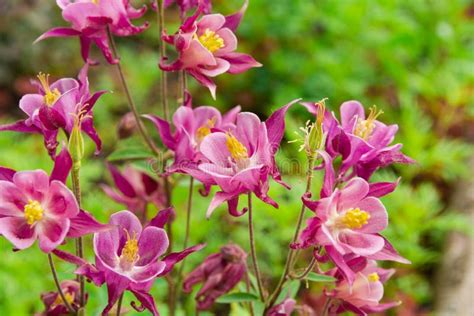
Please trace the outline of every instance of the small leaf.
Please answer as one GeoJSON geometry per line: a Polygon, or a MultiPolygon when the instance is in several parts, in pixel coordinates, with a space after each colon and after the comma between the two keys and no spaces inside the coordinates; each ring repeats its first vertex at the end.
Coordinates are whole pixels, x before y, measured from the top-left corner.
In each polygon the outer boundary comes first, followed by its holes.
{"type": "Polygon", "coordinates": [[[281,302],[287,298],[295,298],[299,290],[301,285],[301,281],[297,280],[294,280],[287,282],[281,292],[277,299],[277,303],[281,302]]]}
{"type": "Polygon", "coordinates": [[[334,277],[326,275],[319,274],[312,272],[310,272],[306,277],[305,279],[314,282],[333,282],[337,280],[334,277]]]}
{"type": "Polygon", "coordinates": [[[133,160],[138,160],[143,159],[152,158],[153,156],[149,151],[142,148],[122,148],[115,151],[110,155],[107,157],[108,161],[112,161],[133,160]]]}
{"type": "Polygon", "coordinates": [[[216,302],[221,303],[227,304],[230,303],[249,302],[254,301],[258,301],[258,297],[255,295],[250,293],[240,292],[236,292],[238,293],[233,293],[225,295],[217,299],[216,302]]]}

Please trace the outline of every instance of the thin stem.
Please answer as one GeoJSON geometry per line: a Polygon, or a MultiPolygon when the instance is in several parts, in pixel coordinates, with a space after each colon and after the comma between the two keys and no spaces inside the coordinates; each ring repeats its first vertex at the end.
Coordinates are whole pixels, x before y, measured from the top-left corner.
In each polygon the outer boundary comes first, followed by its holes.
{"type": "MultiPolygon", "coordinates": [[[[190,177],[189,188],[187,207],[186,214],[186,224],[184,241],[183,245],[183,249],[187,249],[189,240],[190,232],[190,228],[191,216],[194,186],[194,178],[190,177]]],[[[179,285],[181,279],[184,268],[184,264],[186,259],[183,259],[179,272],[178,277],[178,282],[177,282],[179,285]]]]}
{"type": "MultiPolygon", "coordinates": [[[[76,163],[73,167],[71,172],[72,184],[72,189],[79,207],[81,206],[81,198],[80,175],[80,163],[76,163]]],[[[82,275],[77,278],[80,284],[80,307],[84,307],[86,302],[85,283],[85,279],[82,275]]],[[[76,239],[76,255],[81,258],[84,258],[83,245],[83,240],[81,236],[76,239]]]]}
{"type": "Polygon", "coordinates": [[[122,293],[118,301],[117,307],[117,311],[116,315],[119,316],[120,316],[121,312],[122,303],[123,301],[124,293],[122,293]]]}
{"type": "MultiPolygon", "coordinates": [[[[251,288],[251,284],[249,274],[248,268],[246,269],[247,271],[245,280],[246,282],[246,289],[247,293],[250,293],[251,288]]],[[[254,313],[253,302],[248,302],[249,309],[251,316],[254,316],[254,313]]]]}
{"type": "Polygon", "coordinates": [[[330,305],[330,304],[332,300],[330,297],[328,297],[323,308],[322,316],[327,316],[328,314],[329,309],[330,305]]]}
{"type": "MultiPolygon", "coordinates": [[[[156,146],[148,134],[146,129],[140,117],[139,113],[131,95],[129,88],[122,69],[120,59],[116,65],[115,65],[118,71],[121,83],[128,102],[129,107],[132,112],[137,123],[138,130],[141,136],[147,145],[153,153],[159,155],[160,151],[156,146]]],[[[120,58],[118,53],[114,39],[109,27],[107,27],[107,33],[109,40],[113,56],[116,60],[120,58]]]]}
{"type": "MultiPolygon", "coordinates": [[[[293,260],[295,252],[296,251],[290,248],[287,257],[283,273],[279,281],[275,290],[271,295],[266,305],[266,310],[268,310],[275,302],[281,291],[290,271],[293,264],[293,260]]],[[[308,162],[308,169],[306,173],[306,184],[305,193],[309,192],[311,188],[312,182],[314,164],[315,160],[313,157],[309,157],[308,162]]],[[[301,210],[298,217],[295,231],[291,244],[297,241],[300,232],[304,217],[306,207],[303,202],[301,210]]]]}
{"type": "Polygon", "coordinates": [[[76,314],[76,312],[67,300],[64,294],[60,285],[54,263],[52,257],[50,253],[48,253],[48,259],[51,270],[55,284],[57,288],[59,294],[64,304],[70,313],[75,314],[76,314]]]}
{"type": "MultiPolygon", "coordinates": [[[[159,43],[160,51],[160,59],[166,58],[166,49],[165,42],[161,38],[165,27],[164,12],[164,0],[157,0],[157,21],[160,39],[159,43]]],[[[167,72],[162,70],[161,73],[161,90],[162,106],[165,118],[168,122],[170,118],[168,103],[168,97],[167,76],[167,72]]]]}
{"type": "Polygon", "coordinates": [[[250,191],[248,194],[248,218],[249,234],[251,253],[253,264],[257,281],[258,289],[261,301],[263,302],[265,301],[263,289],[263,285],[260,270],[258,264],[257,256],[256,251],[255,244],[254,229],[253,225],[252,202],[252,194],[250,191]]]}
{"type": "Polygon", "coordinates": [[[307,268],[306,268],[302,274],[298,275],[291,275],[289,276],[293,279],[299,279],[297,280],[303,279],[313,270],[317,262],[315,257],[312,257],[312,259],[310,263],[307,268]]]}

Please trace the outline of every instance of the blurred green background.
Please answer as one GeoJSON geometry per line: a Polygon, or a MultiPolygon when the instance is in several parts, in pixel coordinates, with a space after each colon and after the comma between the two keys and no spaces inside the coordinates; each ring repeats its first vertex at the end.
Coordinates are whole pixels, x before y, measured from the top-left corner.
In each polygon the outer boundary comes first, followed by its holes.
{"type": "MultiPolygon", "coordinates": [[[[240,51],[251,54],[265,66],[237,76],[223,75],[217,78],[218,87],[217,100],[213,101],[206,90],[189,80],[195,105],[210,104],[225,110],[239,103],[244,110],[253,111],[265,118],[272,110],[296,98],[315,101],[328,97],[327,105],[336,112],[342,101],[358,99],[367,107],[375,104],[385,112],[381,120],[401,126],[396,140],[404,144],[404,152],[418,161],[416,165],[391,167],[377,174],[375,180],[393,180],[402,175],[401,185],[393,194],[383,199],[390,214],[391,223],[385,234],[405,257],[412,261],[412,266],[395,265],[399,272],[387,285],[386,298],[404,300],[404,305],[391,312],[400,315],[419,315],[431,313],[434,304],[433,275],[439,264],[446,235],[451,231],[469,232],[470,228],[463,216],[450,206],[453,185],[472,174],[465,161],[473,155],[474,125],[474,3],[460,0],[415,1],[393,0],[285,0],[252,0],[238,33],[240,51]]],[[[78,39],[52,39],[33,45],[33,40],[52,26],[65,26],[54,0],[1,0],[0,8],[0,123],[11,122],[23,116],[17,105],[20,96],[31,91],[29,80],[42,70],[54,78],[76,76],[81,64],[78,39]]],[[[88,141],[89,159],[84,164],[81,177],[85,208],[105,222],[110,213],[123,209],[103,194],[97,185],[111,180],[104,167],[104,160],[116,150],[138,148],[141,142],[135,138],[120,140],[117,131],[118,122],[128,109],[114,68],[103,62],[89,71],[92,90],[107,89],[113,92],[104,96],[95,108],[96,122],[105,145],[100,157],[94,157],[92,144],[88,141]]],[[[274,284],[286,257],[286,246],[291,237],[299,208],[299,198],[304,189],[302,176],[304,160],[294,144],[285,144],[278,156],[287,180],[294,187],[290,193],[272,184],[271,195],[281,204],[278,210],[256,202],[257,247],[267,284],[274,284]]],[[[46,256],[35,247],[14,254],[8,241],[0,238],[0,315],[30,315],[43,309],[39,293],[55,289],[49,274],[46,256]]],[[[138,37],[117,39],[124,69],[141,113],[161,114],[159,103],[158,34],[154,12],[148,12],[144,19],[151,22],[150,28],[138,37]]],[[[222,207],[208,222],[203,218],[210,199],[195,194],[192,241],[209,243],[204,251],[191,257],[186,266],[189,270],[225,242],[234,241],[248,248],[245,218],[230,218],[222,207]]],[[[0,165],[22,170],[41,168],[50,170],[51,162],[42,146],[42,137],[5,132],[0,134],[0,165]]],[[[177,177],[174,201],[178,216],[174,231],[177,250],[182,243],[187,180],[177,177]]],[[[294,108],[287,120],[287,140],[294,139],[294,133],[309,117],[302,108],[294,108]]],[[[88,286],[90,293],[89,315],[98,315],[106,302],[106,290],[88,286]]],[[[153,291],[161,313],[166,315],[166,290],[164,281],[159,280],[153,291]]],[[[213,0],[215,10],[227,14],[235,12],[243,1],[213,0]]],[[[171,8],[167,13],[167,29],[173,33],[179,25],[177,12],[171,8]]],[[[193,311],[191,295],[182,298],[181,315],[191,315],[193,311]]],[[[177,75],[170,75],[171,105],[176,108],[177,75]]],[[[72,278],[73,266],[59,264],[60,278],[72,278]]],[[[227,306],[217,306],[217,314],[228,314],[227,306]]],[[[232,306],[234,315],[243,315],[241,311],[232,306]]]]}

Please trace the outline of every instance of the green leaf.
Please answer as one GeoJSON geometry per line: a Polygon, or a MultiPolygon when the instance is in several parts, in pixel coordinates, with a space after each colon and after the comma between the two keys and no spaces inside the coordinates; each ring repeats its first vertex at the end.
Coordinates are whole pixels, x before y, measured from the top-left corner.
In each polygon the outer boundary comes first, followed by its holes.
{"type": "Polygon", "coordinates": [[[258,297],[255,295],[250,293],[240,292],[236,292],[238,293],[233,293],[225,295],[221,297],[216,300],[218,303],[222,303],[226,304],[231,303],[238,303],[243,302],[258,301],[258,297]]]}
{"type": "Polygon", "coordinates": [[[301,285],[301,281],[297,280],[293,280],[291,281],[286,283],[283,288],[279,296],[278,297],[276,302],[279,303],[283,301],[284,299],[289,298],[295,298],[298,292],[301,285]]]}
{"type": "Polygon", "coordinates": [[[334,277],[326,275],[319,274],[312,272],[310,272],[306,277],[305,279],[314,282],[333,282],[337,280],[334,277]]]}
{"type": "Polygon", "coordinates": [[[112,161],[134,160],[136,160],[145,159],[153,157],[152,153],[149,152],[149,151],[142,148],[137,148],[139,147],[133,148],[134,147],[130,148],[124,148],[118,149],[108,156],[107,160],[112,161]]]}

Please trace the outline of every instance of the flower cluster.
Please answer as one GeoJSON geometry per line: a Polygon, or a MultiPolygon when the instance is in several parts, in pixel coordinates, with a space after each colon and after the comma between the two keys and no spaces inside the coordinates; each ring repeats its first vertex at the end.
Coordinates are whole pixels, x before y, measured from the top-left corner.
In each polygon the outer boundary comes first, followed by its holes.
{"type": "MultiPolygon", "coordinates": [[[[344,102],[340,108],[340,120],[326,108],[324,101],[301,103],[315,118],[304,126],[300,149],[305,151],[308,161],[307,188],[302,197],[302,208],[280,283],[272,293],[266,289],[258,265],[252,216],[252,196],[278,209],[278,202],[269,196],[271,180],[290,190],[282,178],[276,158],[285,133],[285,117],[292,106],[299,103],[297,99],[279,108],[263,121],[254,113],[241,111],[240,105],[223,114],[213,106],[194,106],[184,80],[179,92],[184,92],[184,99],[168,121],[166,99],[162,100],[164,117],[153,114],[139,115],[119,63],[113,40],[114,36],[131,36],[144,31],[148,24],[136,26],[130,21],[141,17],[148,8],[134,9],[128,0],[56,0],[64,19],[72,26],[53,28],[38,38],[79,36],[84,64],[77,79],[65,78],[50,82],[49,75],[40,73],[34,84],[39,92],[21,97],[19,107],[28,117],[15,123],[0,126],[0,130],[43,134],[45,148],[55,164],[50,174],[42,170],[17,171],[0,166],[0,235],[12,243],[15,250],[29,249],[38,239],[39,248],[47,254],[57,289],[41,295],[46,310],[40,315],[84,314],[87,302],[84,279],[99,287],[106,286],[109,297],[102,314],[107,316],[115,307],[119,316],[124,292],[131,292],[141,304],[130,302],[134,310],[158,315],[155,299],[150,292],[157,278],[165,278],[169,286],[169,312],[174,316],[179,287],[189,294],[198,283],[202,285],[195,295],[197,310],[211,310],[218,299],[232,291],[244,280],[247,291],[245,301],[253,315],[256,299],[262,315],[287,316],[296,311],[306,314],[316,314],[311,307],[282,292],[282,286],[289,279],[302,279],[322,263],[330,263],[332,268],[322,273],[334,283],[323,291],[326,309],[321,314],[335,315],[349,311],[361,315],[384,311],[400,302],[381,303],[385,281],[395,272],[377,267],[378,260],[408,263],[382,234],[389,222],[386,209],[380,199],[396,189],[398,182],[371,182],[372,175],[378,170],[394,163],[413,163],[412,159],[401,153],[402,144],[391,144],[399,127],[378,121],[382,112],[373,107],[367,115],[359,101],[344,102]],[[108,63],[116,65],[130,106],[126,119],[139,132],[156,156],[165,157],[164,173],[149,174],[128,160],[124,169],[106,162],[115,186],[99,185],[112,200],[125,206],[126,210],[112,213],[107,224],[100,224],[92,214],[82,209],[79,170],[85,157],[83,133],[95,143],[97,155],[103,146],[94,125],[94,106],[106,91],[89,92],[88,67],[98,63],[88,57],[91,43],[97,44],[108,63]],[[204,185],[203,196],[213,195],[204,218],[208,219],[219,206],[226,203],[229,214],[235,217],[248,214],[250,249],[249,253],[236,244],[228,243],[206,258],[185,277],[182,269],[173,272],[173,267],[189,255],[204,248],[204,243],[189,247],[193,187],[195,179],[204,185]],[[183,215],[172,206],[172,189],[183,175],[191,178],[183,250],[174,253],[171,235],[174,219],[183,215]],[[51,254],[76,267],[77,281],[58,281],[51,254]],[[297,249],[312,249],[313,257],[304,275],[298,276],[294,270],[297,249]],[[146,131],[141,117],[153,123],[165,148],[159,148],[146,131]],[[95,260],[90,262],[84,258],[82,236],[93,234],[92,246],[95,260]],[[313,173],[319,171],[325,173],[318,199],[312,192],[313,173]],[[76,253],[72,254],[58,248],[75,238],[76,253]],[[69,143],[57,154],[61,130],[69,143]],[[239,198],[247,196],[248,206],[239,207],[239,198]],[[313,212],[303,228],[305,209],[313,212]],[[248,257],[252,257],[253,271],[247,265],[248,257]],[[72,186],[68,189],[67,180],[70,174],[72,186]]],[[[166,0],[152,5],[162,20],[165,8],[177,3],[183,23],[175,34],[161,33],[162,45],[169,44],[175,49],[176,60],[170,63],[163,54],[158,66],[163,71],[181,71],[182,76],[192,76],[216,98],[216,85],[212,78],[224,73],[237,74],[262,65],[249,55],[238,53],[236,31],[248,6],[247,0],[238,12],[227,16],[212,12],[211,0],[166,0]]]]}

